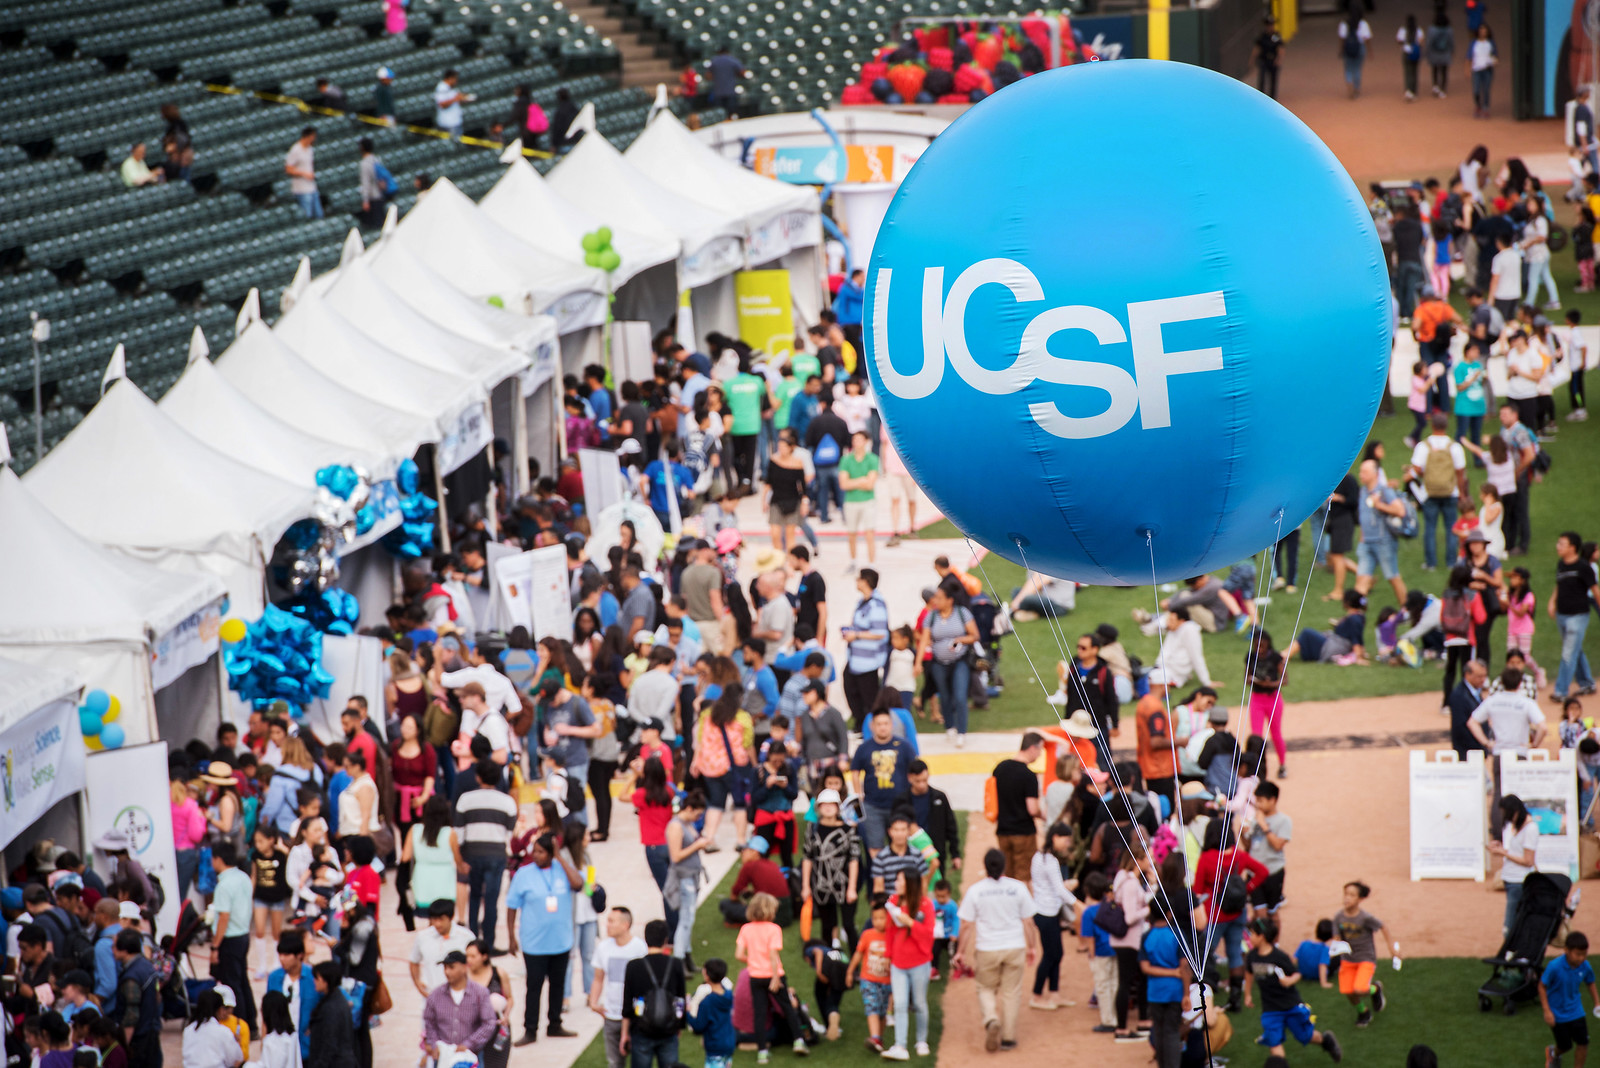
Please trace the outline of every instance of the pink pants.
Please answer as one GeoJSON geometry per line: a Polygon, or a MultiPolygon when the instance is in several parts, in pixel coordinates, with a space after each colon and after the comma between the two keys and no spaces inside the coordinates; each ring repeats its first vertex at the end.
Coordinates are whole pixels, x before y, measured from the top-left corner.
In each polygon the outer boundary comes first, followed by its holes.
{"type": "MultiPolygon", "coordinates": [[[[1264,721],[1269,725],[1271,738],[1280,767],[1286,760],[1286,747],[1282,732],[1283,711],[1280,691],[1276,690],[1268,693],[1252,692],[1250,699],[1250,717],[1252,734],[1261,735],[1264,721]]],[[[1264,775],[1265,767],[1260,771],[1264,775]]]]}
{"type": "Polygon", "coordinates": [[[1431,269],[1432,274],[1431,283],[1437,294],[1442,298],[1447,298],[1451,291],[1451,280],[1449,264],[1434,264],[1431,269]]]}

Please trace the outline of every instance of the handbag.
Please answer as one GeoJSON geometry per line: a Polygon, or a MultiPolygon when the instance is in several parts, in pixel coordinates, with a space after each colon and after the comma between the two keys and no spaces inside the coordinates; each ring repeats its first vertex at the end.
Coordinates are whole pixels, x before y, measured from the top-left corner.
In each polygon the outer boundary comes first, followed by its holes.
{"type": "Polygon", "coordinates": [[[372,993],[370,1015],[376,1016],[384,1014],[393,1008],[392,996],[381,973],[372,993]]]}

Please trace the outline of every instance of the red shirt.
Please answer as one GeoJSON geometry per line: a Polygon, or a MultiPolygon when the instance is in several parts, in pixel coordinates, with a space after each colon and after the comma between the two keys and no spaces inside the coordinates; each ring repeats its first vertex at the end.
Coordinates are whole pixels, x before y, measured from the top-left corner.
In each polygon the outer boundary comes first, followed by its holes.
{"type": "Polygon", "coordinates": [[[638,788],[633,794],[632,803],[636,809],[639,823],[639,832],[641,844],[647,846],[666,844],[665,827],[673,816],[671,805],[657,806],[646,804],[644,788],[638,788]]]}
{"type": "Polygon", "coordinates": [[[346,883],[354,892],[361,903],[376,907],[380,899],[382,882],[378,874],[368,865],[362,865],[351,870],[346,876],[346,883]]]}
{"type": "Polygon", "coordinates": [[[768,859],[759,857],[743,863],[729,896],[739,897],[746,888],[769,894],[778,899],[785,899],[789,897],[789,887],[778,865],[768,859]]]}
{"type": "MultiPolygon", "coordinates": [[[[888,950],[891,965],[902,970],[914,968],[931,962],[934,936],[934,914],[931,901],[925,897],[911,927],[904,927],[895,921],[892,912],[887,929],[888,950]]],[[[902,905],[898,896],[891,896],[889,903],[896,906],[902,905]]]]}
{"type": "Polygon", "coordinates": [[[1270,875],[1267,868],[1242,850],[1236,848],[1223,852],[1209,850],[1203,853],[1197,863],[1194,884],[1195,893],[1205,897],[1208,915],[1213,923],[1226,923],[1238,919],[1240,912],[1218,914],[1212,904],[1212,899],[1220,895],[1218,880],[1231,868],[1233,874],[1242,876],[1248,880],[1248,889],[1252,892],[1270,875]]]}
{"type": "Polygon", "coordinates": [[[365,761],[366,771],[376,777],[378,764],[376,741],[368,731],[362,727],[357,729],[354,737],[346,740],[346,751],[360,753],[365,761]]]}

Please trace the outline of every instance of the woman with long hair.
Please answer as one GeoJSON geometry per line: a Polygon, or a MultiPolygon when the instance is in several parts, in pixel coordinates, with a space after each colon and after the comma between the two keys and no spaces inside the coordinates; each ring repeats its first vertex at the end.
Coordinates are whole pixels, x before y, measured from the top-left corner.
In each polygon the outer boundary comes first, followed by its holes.
{"type": "Polygon", "coordinates": [[[301,1052],[294,1019],[291,1015],[287,996],[281,991],[269,991],[263,995],[260,1007],[262,1031],[260,1048],[262,1068],[302,1068],[301,1052]]]}
{"type": "Polygon", "coordinates": [[[405,651],[394,649],[388,659],[389,679],[385,686],[385,708],[387,719],[391,722],[410,716],[421,718],[425,712],[432,693],[428,679],[405,651]]]}
{"type": "Polygon", "coordinates": [[[632,651],[629,644],[626,633],[620,625],[614,623],[604,630],[598,651],[595,653],[593,671],[608,673],[615,677],[624,694],[632,686],[632,672],[626,667],[626,659],[632,651]]]}
{"type": "Polygon", "coordinates": [[[1447,95],[1449,69],[1454,60],[1454,45],[1453,32],[1445,4],[1437,3],[1432,24],[1426,29],[1425,54],[1431,69],[1433,94],[1440,99],[1447,95]]]}
{"type": "MultiPolygon", "coordinates": [[[[402,845],[407,841],[412,827],[421,821],[424,808],[434,794],[438,767],[436,751],[423,739],[421,719],[415,714],[408,714],[399,720],[399,732],[391,753],[391,765],[397,798],[397,834],[402,845]]],[[[414,916],[407,903],[413,864],[403,859],[399,862],[396,880],[399,913],[409,932],[415,929],[414,916]]]]}
{"type": "Polygon", "coordinates": [[[178,887],[178,898],[180,902],[187,898],[198,871],[201,845],[205,842],[207,826],[205,815],[181,776],[172,778],[169,784],[171,818],[173,828],[178,887]]]}
{"type": "Polygon", "coordinates": [[[609,696],[614,683],[608,672],[591,673],[584,676],[581,692],[602,732],[591,741],[587,783],[595,804],[595,825],[589,836],[590,842],[603,842],[608,839],[612,807],[611,783],[620,765],[623,750],[616,733],[615,703],[609,696]]]}
{"type": "MultiPolygon", "coordinates": [[[[598,917],[587,892],[577,892],[573,898],[574,949],[580,958],[574,962],[574,969],[582,976],[582,987],[573,989],[591,990],[593,986],[593,968],[592,959],[597,941],[598,917]]],[[[573,869],[584,875],[585,883],[589,882],[589,860],[586,849],[587,828],[572,820],[563,826],[561,835],[562,851],[573,869]]]]}
{"type": "Polygon", "coordinates": [[[964,747],[967,730],[967,701],[971,671],[969,659],[979,640],[977,625],[971,610],[956,603],[949,589],[942,585],[934,588],[919,636],[918,659],[925,664],[938,695],[947,738],[964,747]]]}
{"type": "MultiPolygon", "coordinates": [[[[448,799],[435,793],[422,805],[421,820],[409,828],[402,847],[401,865],[409,874],[409,886],[412,900],[409,913],[403,912],[408,918],[408,930],[412,929],[409,919],[417,913],[426,915],[428,907],[435,900],[455,901],[457,897],[457,880],[466,874],[468,868],[461,853],[457,834],[452,825],[453,809],[448,799]]],[[[400,908],[408,908],[403,899],[400,908]]]]}
{"type": "MultiPolygon", "coordinates": [[[[708,799],[705,834],[714,843],[727,801],[733,798],[733,818],[738,844],[746,840],[748,813],[746,808],[751,777],[755,761],[754,724],[749,714],[741,706],[742,690],[736,682],[725,687],[710,707],[697,718],[694,739],[694,756],[690,771],[703,777],[708,799]]],[[[706,848],[713,853],[718,847],[712,845],[706,848]]]]}
{"type": "Polygon", "coordinates": [[[928,991],[933,949],[934,913],[932,903],[924,894],[922,880],[901,871],[895,877],[895,892],[887,902],[889,921],[887,937],[894,1005],[895,1045],[883,1055],[888,1059],[906,1059],[911,1015],[915,1013],[916,1037],[915,1051],[919,1057],[929,1055],[927,1037],[929,1020],[928,991]]]}
{"type": "Polygon", "coordinates": [[[602,627],[599,615],[592,607],[580,606],[574,614],[572,647],[574,656],[588,673],[596,670],[595,657],[600,648],[602,627]]]}
{"type": "MultiPolygon", "coordinates": [[[[97,1016],[90,1021],[88,1028],[90,1043],[99,1052],[100,1068],[128,1068],[127,1052],[123,1044],[123,1029],[115,1022],[103,1016],[97,1016]]],[[[267,1068],[281,1068],[281,1066],[272,1065],[267,1068]]],[[[296,1049],[298,1054],[298,1043],[296,1049]]]]}
{"type": "MultiPolygon", "coordinates": [[[[664,891],[671,862],[665,836],[666,826],[673,816],[673,805],[677,795],[668,780],[663,762],[658,758],[652,757],[644,762],[639,778],[639,784],[629,800],[636,810],[640,838],[651,875],[659,889],[664,891]]],[[[677,926],[677,909],[668,907],[665,911],[668,931],[675,931],[677,926]]]]}
{"type": "Polygon", "coordinates": [[[1120,936],[1111,936],[1110,941],[1117,959],[1119,980],[1115,1000],[1117,1027],[1113,1037],[1121,1041],[1140,1041],[1136,1031],[1149,1028],[1144,977],[1140,968],[1139,953],[1142,938],[1148,929],[1148,918],[1151,908],[1145,885],[1152,871],[1148,855],[1142,850],[1122,850],[1109,898],[1121,907],[1127,923],[1127,932],[1120,936]]]}
{"type": "MultiPolygon", "coordinates": [[[[1031,862],[1030,887],[1035,909],[1034,922],[1039,932],[1041,954],[1035,973],[1030,1008],[1053,1012],[1062,1005],[1059,995],[1060,969],[1064,954],[1062,934],[1063,913],[1072,900],[1071,892],[1076,889],[1077,881],[1066,877],[1065,868],[1073,853],[1074,835],[1068,824],[1056,823],[1047,829],[1031,862]],[[1050,996],[1044,996],[1047,986],[1050,996]]],[[[1076,1003],[1070,1000],[1064,1003],[1070,1007],[1076,1003]]]]}
{"type": "Polygon", "coordinates": [[[353,836],[371,836],[381,828],[381,810],[378,787],[368,768],[365,755],[357,750],[349,750],[344,757],[344,768],[351,781],[339,795],[338,836],[341,840],[353,836]]]}
{"type": "Polygon", "coordinates": [[[1500,874],[1505,890],[1505,902],[1502,936],[1510,932],[1521,899],[1526,877],[1537,868],[1536,851],[1540,835],[1539,822],[1532,818],[1524,802],[1517,795],[1508,794],[1502,797],[1499,805],[1503,823],[1499,842],[1489,842],[1490,853],[1503,859],[1500,874]]]}
{"type": "Polygon", "coordinates": [[[213,988],[202,992],[194,1001],[182,1039],[182,1056],[184,1068],[236,1068],[244,1062],[243,1051],[236,1036],[220,1019],[226,1008],[222,994],[213,988]]]}
{"type": "Polygon", "coordinates": [[[493,963],[492,947],[482,939],[476,939],[469,943],[465,951],[469,979],[488,990],[499,1021],[497,1032],[481,1052],[480,1061],[484,1068],[504,1068],[509,1059],[512,1014],[514,1009],[514,987],[505,973],[493,963]]]}
{"type": "Polygon", "coordinates": [[[1372,37],[1371,27],[1364,18],[1360,4],[1352,4],[1348,16],[1339,24],[1340,51],[1349,98],[1354,99],[1360,95],[1363,68],[1367,53],[1367,43],[1372,37]]]}
{"type": "Polygon", "coordinates": [[[1450,694],[1454,690],[1458,670],[1464,675],[1467,663],[1477,655],[1475,641],[1476,625],[1484,623],[1487,619],[1482,597],[1471,585],[1473,579],[1472,568],[1466,564],[1457,563],[1450,569],[1446,588],[1439,599],[1440,627],[1443,636],[1445,664],[1441,707],[1447,712],[1450,694]]]}

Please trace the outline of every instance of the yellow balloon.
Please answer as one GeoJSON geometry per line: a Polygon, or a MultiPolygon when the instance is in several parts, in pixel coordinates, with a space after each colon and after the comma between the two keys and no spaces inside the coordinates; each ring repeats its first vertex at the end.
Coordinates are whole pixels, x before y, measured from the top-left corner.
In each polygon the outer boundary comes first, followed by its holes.
{"type": "Polygon", "coordinates": [[[236,618],[231,618],[223,622],[219,630],[219,634],[222,640],[229,643],[236,643],[243,640],[247,634],[247,627],[243,620],[236,618]]]}
{"type": "Polygon", "coordinates": [[[116,721],[120,714],[120,701],[118,697],[110,694],[108,707],[105,713],[103,713],[101,718],[103,723],[108,723],[116,721]]]}
{"type": "Polygon", "coordinates": [[[97,751],[103,749],[103,745],[99,737],[97,736],[85,736],[85,744],[91,750],[97,751]]]}

